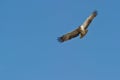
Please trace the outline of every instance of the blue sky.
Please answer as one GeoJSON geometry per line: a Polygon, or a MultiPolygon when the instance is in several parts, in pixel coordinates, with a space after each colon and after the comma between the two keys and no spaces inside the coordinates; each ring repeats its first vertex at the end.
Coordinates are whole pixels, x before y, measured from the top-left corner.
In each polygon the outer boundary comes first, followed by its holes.
{"type": "Polygon", "coordinates": [[[112,1],[106,0],[52,0],[1,0],[0,3],[0,80],[120,80],[120,42],[119,44],[120,38],[120,24],[119,20],[120,16],[119,6],[120,1],[116,0],[112,1]],[[83,39],[79,39],[79,37],[73,39],[64,43],[59,43],[56,39],[60,36],[64,34],[73,30],[83,23],[84,21],[94,10],[98,10],[98,15],[90,25],[88,33],[83,39]]]}

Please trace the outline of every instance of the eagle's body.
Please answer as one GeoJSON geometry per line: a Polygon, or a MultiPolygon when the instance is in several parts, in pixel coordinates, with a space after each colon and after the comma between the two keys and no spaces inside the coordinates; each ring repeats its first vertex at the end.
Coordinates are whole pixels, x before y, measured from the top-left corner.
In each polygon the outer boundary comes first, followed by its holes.
{"type": "Polygon", "coordinates": [[[78,36],[79,34],[81,39],[82,38],[86,35],[86,33],[89,31],[87,29],[89,25],[94,18],[95,16],[96,18],[97,12],[98,11],[94,11],[86,20],[83,24],[73,31],[62,36],[57,39],[61,42],[62,42],[66,41],[78,36]]]}

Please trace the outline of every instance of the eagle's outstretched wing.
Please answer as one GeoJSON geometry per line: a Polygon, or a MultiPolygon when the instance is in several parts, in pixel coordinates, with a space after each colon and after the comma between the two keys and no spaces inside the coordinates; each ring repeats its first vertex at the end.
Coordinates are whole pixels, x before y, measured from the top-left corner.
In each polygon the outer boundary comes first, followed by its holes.
{"type": "Polygon", "coordinates": [[[89,25],[92,21],[94,18],[95,17],[97,16],[97,11],[94,11],[85,21],[82,25],[81,27],[84,27],[82,28],[87,29],[89,25]]]}
{"type": "Polygon", "coordinates": [[[77,29],[76,29],[73,31],[64,35],[60,37],[58,37],[58,41],[61,42],[63,42],[71,39],[72,38],[77,37],[80,33],[80,31],[78,27],[77,29]]]}

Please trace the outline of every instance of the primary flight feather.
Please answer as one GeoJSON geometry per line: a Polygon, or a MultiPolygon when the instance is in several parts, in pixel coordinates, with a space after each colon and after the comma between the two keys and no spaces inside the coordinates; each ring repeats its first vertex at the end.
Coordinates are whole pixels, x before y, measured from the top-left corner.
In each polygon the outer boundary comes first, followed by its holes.
{"type": "Polygon", "coordinates": [[[60,37],[58,37],[58,41],[61,42],[63,42],[71,39],[78,36],[79,34],[81,39],[82,38],[86,35],[86,33],[89,31],[87,29],[89,25],[92,21],[97,15],[97,11],[94,11],[85,21],[83,24],[73,31],[66,34],[60,37]]]}

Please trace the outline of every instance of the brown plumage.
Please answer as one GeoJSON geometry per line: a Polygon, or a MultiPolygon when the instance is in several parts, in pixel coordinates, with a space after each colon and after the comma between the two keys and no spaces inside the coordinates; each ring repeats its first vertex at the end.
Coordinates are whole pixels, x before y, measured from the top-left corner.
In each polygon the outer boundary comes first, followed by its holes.
{"type": "Polygon", "coordinates": [[[66,34],[58,38],[59,43],[60,42],[63,42],[71,39],[78,36],[79,34],[81,39],[82,38],[86,35],[86,33],[89,31],[87,29],[89,25],[92,21],[94,18],[95,17],[97,16],[97,11],[94,11],[85,21],[83,24],[73,31],[66,34]]]}

